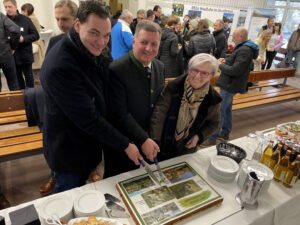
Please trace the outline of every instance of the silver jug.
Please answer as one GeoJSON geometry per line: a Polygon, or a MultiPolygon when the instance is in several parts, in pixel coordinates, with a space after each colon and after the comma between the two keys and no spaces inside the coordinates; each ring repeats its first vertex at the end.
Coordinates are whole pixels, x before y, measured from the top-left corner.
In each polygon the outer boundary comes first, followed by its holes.
{"type": "Polygon", "coordinates": [[[263,177],[259,177],[255,172],[251,172],[249,173],[248,173],[245,181],[242,188],[241,192],[236,195],[236,199],[237,201],[243,208],[248,209],[256,209],[258,206],[257,198],[260,191],[264,182],[264,178],[263,177]]]}

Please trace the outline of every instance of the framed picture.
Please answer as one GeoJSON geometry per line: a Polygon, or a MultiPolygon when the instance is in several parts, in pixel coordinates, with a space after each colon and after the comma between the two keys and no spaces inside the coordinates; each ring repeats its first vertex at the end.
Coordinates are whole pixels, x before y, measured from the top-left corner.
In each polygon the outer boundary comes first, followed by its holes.
{"type": "Polygon", "coordinates": [[[149,225],[166,224],[172,224],[177,221],[213,206],[219,205],[223,200],[222,196],[217,192],[187,163],[183,162],[178,164],[163,168],[162,171],[163,178],[157,171],[153,171],[155,176],[161,181],[160,184],[155,183],[153,179],[147,174],[144,174],[133,178],[122,181],[117,184],[117,188],[121,195],[124,202],[133,218],[137,224],[149,225]]]}

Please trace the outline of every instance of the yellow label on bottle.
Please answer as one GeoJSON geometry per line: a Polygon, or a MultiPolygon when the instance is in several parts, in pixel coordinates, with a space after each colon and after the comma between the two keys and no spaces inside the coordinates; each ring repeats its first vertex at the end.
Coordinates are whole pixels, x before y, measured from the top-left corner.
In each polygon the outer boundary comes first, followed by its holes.
{"type": "Polygon", "coordinates": [[[280,178],[281,182],[282,180],[283,182],[286,174],[286,171],[281,171],[280,178]]]}

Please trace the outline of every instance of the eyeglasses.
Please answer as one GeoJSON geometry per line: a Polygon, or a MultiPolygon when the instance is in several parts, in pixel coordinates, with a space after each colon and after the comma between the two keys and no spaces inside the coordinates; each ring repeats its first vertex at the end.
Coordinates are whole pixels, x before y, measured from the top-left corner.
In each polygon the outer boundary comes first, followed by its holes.
{"type": "Polygon", "coordinates": [[[190,75],[194,76],[198,75],[198,74],[204,78],[206,78],[213,73],[210,72],[200,71],[196,69],[190,69],[189,72],[190,75]]]}

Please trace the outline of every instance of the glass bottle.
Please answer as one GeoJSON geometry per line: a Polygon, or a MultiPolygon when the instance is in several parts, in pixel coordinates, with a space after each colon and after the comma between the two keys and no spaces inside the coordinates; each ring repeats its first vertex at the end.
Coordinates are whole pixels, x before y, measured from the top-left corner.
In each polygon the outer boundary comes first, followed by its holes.
{"type": "Polygon", "coordinates": [[[280,182],[278,181],[282,181],[285,176],[289,166],[289,157],[291,153],[291,151],[289,150],[287,150],[286,153],[275,166],[273,171],[274,173],[274,180],[280,182]]]}
{"type": "Polygon", "coordinates": [[[270,159],[273,153],[273,145],[274,141],[272,140],[271,140],[268,145],[265,149],[262,156],[260,160],[260,162],[268,166],[270,159]]]}
{"type": "Polygon", "coordinates": [[[296,182],[298,178],[300,167],[300,155],[297,155],[297,156],[296,160],[291,163],[290,164],[287,171],[285,176],[283,180],[284,187],[285,186],[291,188],[296,182]]]}
{"type": "Polygon", "coordinates": [[[279,143],[276,150],[273,153],[271,157],[269,162],[268,167],[273,170],[275,166],[281,159],[281,151],[282,147],[283,147],[281,143],[279,143]]]}

